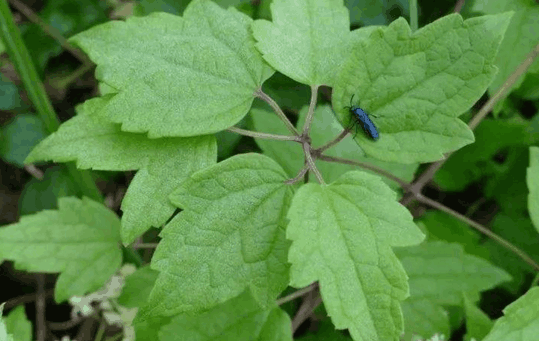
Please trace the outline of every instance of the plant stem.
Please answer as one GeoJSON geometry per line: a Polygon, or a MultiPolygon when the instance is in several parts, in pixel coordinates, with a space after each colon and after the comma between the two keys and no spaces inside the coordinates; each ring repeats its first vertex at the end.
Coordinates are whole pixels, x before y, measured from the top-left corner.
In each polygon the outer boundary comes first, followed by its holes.
{"type": "Polygon", "coordinates": [[[325,145],[322,146],[314,150],[315,154],[319,155],[328,149],[329,149],[340,142],[342,140],[349,134],[350,130],[348,129],[343,129],[343,131],[336,137],[325,145]]]}
{"type": "Polygon", "coordinates": [[[287,180],[284,183],[292,185],[300,181],[305,175],[308,172],[309,168],[307,165],[305,167],[301,169],[295,177],[287,180]]]}
{"type": "Polygon", "coordinates": [[[473,227],[482,233],[486,235],[501,245],[514,253],[527,263],[533,268],[537,271],[539,271],[539,265],[530,257],[523,251],[511,243],[480,224],[459,213],[440,203],[436,201],[426,197],[419,193],[417,193],[416,197],[418,201],[444,212],[452,216],[473,227]]]}
{"type": "Polygon", "coordinates": [[[260,89],[253,94],[257,97],[266,102],[272,107],[275,112],[281,119],[285,124],[289,130],[290,131],[295,135],[298,136],[300,135],[296,128],[294,126],[286,116],[282,110],[277,103],[260,89]]]}
{"type": "Polygon", "coordinates": [[[302,143],[303,148],[306,162],[310,170],[314,173],[317,178],[318,182],[323,185],[325,185],[325,182],[321,174],[317,168],[313,159],[310,148],[310,144],[307,142],[302,143]]]}
{"type": "Polygon", "coordinates": [[[409,0],[410,16],[410,25],[412,32],[413,32],[417,31],[418,27],[418,13],[417,0],[409,0]]]}
{"type": "Polygon", "coordinates": [[[303,129],[303,131],[302,135],[304,136],[308,136],[309,134],[316,106],[318,94],[318,86],[312,86],[311,89],[311,96],[309,108],[306,117],[303,129]]]}
{"type": "Polygon", "coordinates": [[[243,129],[235,127],[231,127],[227,129],[227,130],[234,133],[255,138],[266,139],[286,141],[289,141],[302,142],[301,138],[298,136],[290,136],[264,133],[253,131],[243,129]]]}
{"type": "Polygon", "coordinates": [[[17,0],[10,0],[9,2],[20,12],[26,16],[30,21],[37,25],[48,35],[58,42],[64,49],[68,51],[74,56],[78,59],[84,64],[93,64],[84,53],[77,49],[67,41],[59,31],[54,27],[48,24],[39,17],[31,8],[27,6],[23,3],[17,0]]]}
{"type": "Polygon", "coordinates": [[[399,184],[402,188],[406,190],[410,185],[405,181],[395,176],[389,172],[385,170],[367,163],[364,163],[359,161],[325,155],[320,155],[317,159],[324,161],[340,163],[358,166],[372,171],[377,173],[399,184]]]}
{"type": "Polygon", "coordinates": [[[317,288],[318,288],[318,283],[316,282],[304,288],[298,290],[284,297],[278,299],[276,302],[277,305],[281,305],[304,295],[317,288]]]}

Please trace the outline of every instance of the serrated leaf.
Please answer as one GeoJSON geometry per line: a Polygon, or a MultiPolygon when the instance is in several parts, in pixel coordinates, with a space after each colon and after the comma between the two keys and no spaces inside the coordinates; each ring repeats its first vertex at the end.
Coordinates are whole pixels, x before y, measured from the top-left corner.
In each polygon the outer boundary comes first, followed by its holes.
{"type": "Polygon", "coordinates": [[[347,9],[343,5],[342,0],[273,0],[271,6],[273,22],[269,22],[265,20],[257,20],[252,23],[253,34],[257,41],[256,47],[262,52],[265,60],[277,70],[300,83],[310,85],[333,85],[336,73],[347,55],[347,51],[350,41],[349,17],[347,9]]]}
{"type": "Polygon", "coordinates": [[[30,114],[19,114],[14,119],[14,120],[4,127],[2,132],[4,143],[4,145],[2,149],[3,157],[6,161],[23,168],[25,159],[31,151],[39,142],[41,140],[47,136],[46,128],[41,120],[37,116],[30,114]]]}
{"type": "Polygon", "coordinates": [[[182,18],[165,13],[155,13],[145,17],[133,17],[124,22],[114,21],[93,28],[73,37],[71,41],[82,48],[98,66],[96,73],[99,80],[118,90],[118,94],[100,111],[101,115],[114,122],[122,124],[122,130],[132,132],[147,132],[150,138],[169,136],[192,136],[214,133],[232,126],[247,114],[254,98],[254,93],[274,71],[262,59],[255,47],[250,31],[251,18],[233,9],[225,10],[210,1],[196,0],[188,6],[182,18]]]}
{"type": "Polygon", "coordinates": [[[508,340],[523,341],[535,341],[539,332],[539,287],[534,287],[516,301],[512,303],[503,310],[505,316],[498,319],[495,323],[491,332],[485,337],[483,341],[504,341],[508,340]]]}
{"type": "Polygon", "coordinates": [[[465,253],[461,245],[437,241],[422,244],[418,246],[396,249],[396,253],[403,265],[409,277],[410,296],[403,304],[403,310],[405,314],[405,328],[407,337],[414,334],[429,338],[436,333],[443,332],[447,334],[449,328],[448,320],[443,321],[443,305],[462,306],[462,293],[476,296],[480,293],[512,278],[506,272],[492,265],[485,260],[465,253]],[[437,317],[425,322],[425,315],[437,317]],[[442,321],[444,330],[440,330],[442,321]],[[415,324],[419,321],[424,321],[419,324],[415,324]],[[430,325],[428,321],[433,321],[430,325]]]}
{"type": "Polygon", "coordinates": [[[336,329],[348,328],[354,340],[397,340],[403,329],[400,302],[409,294],[405,271],[392,251],[391,246],[413,245],[420,242],[424,236],[413,222],[410,213],[396,201],[396,194],[377,177],[362,172],[354,171],[345,174],[335,182],[327,186],[310,183],[302,186],[294,197],[288,216],[290,220],[286,237],[293,242],[288,256],[291,263],[291,286],[302,287],[319,280],[322,298],[336,329]]]}
{"type": "Polygon", "coordinates": [[[351,114],[349,109],[351,98],[355,95],[352,105],[359,105],[370,114],[380,133],[380,139],[374,142],[362,132],[357,133],[356,140],[367,155],[383,160],[406,163],[435,161],[442,158],[444,153],[450,152],[474,141],[472,132],[458,117],[467,110],[480,98],[496,73],[494,62],[498,47],[510,19],[510,14],[504,14],[472,18],[464,21],[459,14],[452,14],[442,18],[412,33],[405,19],[399,18],[387,27],[373,32],[368,39],[353,46],[349,60],[343,65],[334,88],[332,103],[338,119],[344,127],[350,126],[351,114]]]}
{"type": "Polygon", "coordinates": [[[181,314],[173,318],[170,324],[162,328],[159,334],[159,341],[178,341],[182,340],[203,341],[207,340],[234,341],[244,340],[261,341],[292,341],[290,318],[279,307],[273,307],[263,310],[247,291],[237,297],[223,303],[202,314],[195,315],[181,314]]]}
{"type": "Polygon", "coordinates": [[[26,317],[24,305],[17,307],[11,311],[9,315],[5,318],[5,322],[6,328],[8,333],[13,335],[15,341],[31,341],[33,332],[32,328],[32,324],[26,317]]]}
{"type": "Polygon", "coordinates": [[[466,316],[466,330],[467,330],[465,338],[466,341],[478,340],[482,340],[488,334],[492,327],[493,323],[487,315],[478,307],[472,302],[468,296],[464,294],[463,299],[466,316]]]}
{"type": "MultiPolygon", "coordinates": [[[[488,14],[495,14],[508,11],[515,11],[504,38],[500,46],[500,50],[496,59],[496,66],[500,69],[489,88],[489,92],[493,93],[502,86],[505,81],[515,70],[519,64],[523,62],[526,56],[538,42],[539,26],[539,6],[534,1],[528,0],[478,0],[474,2],[473,11],[482,12],[488,14]]],[[[521,84],[524,77],[520,76],[519,80],[511,87],[516,88],[521,84]]],[[[539,66],[537,60],[534,64],[539,66]]]]}
{"type": "Polygon", "coordinates": [[[71,197],[59,198],[59,210],[45,210],[36,214],[22,217],[20,222],[0,228],[0,259],[14,260],[16,268],[34,272],[60,273],[55,289],[55,301],[61,302],[74,295],[83,295],[101,288],[118,269],[122,261],[122,253],[119,246],[120,238],[120,221],[116,215],[102,205],[87,198],[79,199],[71,197]]]}
{"type": "Polygon", "coordinates": [[[0,341],[14,341],[13,336],[10,334],[8,334],[4,320],[2,316],[4,304],[3,302],[1,305],[0,303],[0,341]]]}
{"type": "Polygon", "coordinates": [[[214,136],[203,136],[187,138],[172,138],[150,139],[144,134],[122,132],[119,125],[104,121],[98,114],[111,100],[110,95],[105,97],[92,99],[78,107],[78,115],[63,124],[59,130],[40,143],[29,155],[26,162],[32,162],[36,160],[53,160],[57,162],[76,161],[79,168],[91,168],[101,170],[139,170],[130,185],[122,204],[122,242],[127,245],[152,226],[159,227],[172,215],[175,209],[168,199],[168,195],[191,173],[216,162],[217,154],[216,142],[214,136]]]}
{"type": "Polygon", "coordinates": [[[161,272],[149,298],[150,305],[144,312],[144,316],[159,315],[170,315],[181,312],[198,311],[210,308],[238,295],[249,288],[260,305],[269,305],[288,284],[288,266],[286,260],[288,249],[288,243],[285,238],[286,213],[292,194],[292,188],[284,183],[287,177],[283,170],[270,158],[257,154],[240,154],[194,174],[171,195],[172,202],[184,210],[167,224],[161,234],[162,239],[152,259],[152,268],[161,272]]]}
{"type": "Polygon", "coordinates": [[[535,147],[531,146],[529,151],[530,153],[530,163],[527,169],[527,174],[526,178],[529,192],[528,199],[528,208],[531,219],[537,231],[539,232],[539,147],[535,147]]]}

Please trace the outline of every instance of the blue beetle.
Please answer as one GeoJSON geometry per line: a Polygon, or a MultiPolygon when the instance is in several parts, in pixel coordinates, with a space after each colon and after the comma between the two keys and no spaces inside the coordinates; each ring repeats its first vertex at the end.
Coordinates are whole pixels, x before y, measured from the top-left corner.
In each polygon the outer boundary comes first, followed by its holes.
{"type": "MultiPolygon", "coordinates": [[[[352,102],[354,95],[353,95],[350,101],[350,106],[344,108],[348,108],[352,114],[352,121],[351,119],[352,124],[357,124],[361,126],[367,135],[376,141],[379,137],[379,133],[375,125],[372,121],[369,116],[364,110],[357,106],[352,106],[352,102]]],[[[357,135],[357,128],[356,133],[357,135]]]]}

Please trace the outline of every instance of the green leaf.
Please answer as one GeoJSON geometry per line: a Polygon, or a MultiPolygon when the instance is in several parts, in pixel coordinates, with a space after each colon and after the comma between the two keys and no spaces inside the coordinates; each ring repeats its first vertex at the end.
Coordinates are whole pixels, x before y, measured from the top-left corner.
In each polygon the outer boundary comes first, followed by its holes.
{"type": "Polygon", "coordinates": [[[423,223],[428,232],[427,239],[430,241],[443,241],[453,243],[458,243],[463,246],[466,253],[478,256],[482,258],[488,259],[488,250],[480,246],[480,242],[482,237],[478,232],[466,224],[443,212],[439,211],[428,211],[422,216],[420,221],[423,223]]]}
{"type": "Polygon", "coordinates": [[[146,266],[138,269],[132,274],[126,277],[125,284],[121,294],[118,298],[118,303],[128,308],[141,307],[147,300],[158,276],[158,272],[150,268],[150,266],[146,266]]]}
{"type": "Polygon", "coordinates": [[[478,307],[472,302],[468,296],[464,294],[463,297],[464,305],[466,316],[466,328],[467,332],[465,338],[466,341],[481,340],[488,334],[492,327],[493,323],[487,315],[478,307]]]}
{"type": "Polygon", "coordinates": [[[527,174],[526,178],[529,192],[528,199],[528,208],[530,216],[534,225],[539,233],[539,147],[533,147],[533,145],[530,149],[530,163],[527,169],[527,174]]]}
{"type": "MultiPolygon", "coordinates": [[[[263,84],[264,92],[278,103],[281,108],[294,111],[298,111],[305,105],[306,101],[310,98],[311,92],[309,87],[303,84],[301,84],[287,77],[279,72],[277,72],[263,84]]],[[[287,129],[285,133],[289,134],[290,133],[287,129]]]]}
{"type": "Polygon", "coordinates": [[[195,315],[181,314],[173,318],[170,324],[162,328],[159,334],[159,341],[171,341],[182,340],[203,341],[207,340],[232,341],[246,340],[259,341],[292,341],[290,318],[279,307],[270,307],[266,310],[261,309],[255,299],[246,291],[237,297],[223,303],[202,314],[195,315]]]}
{"type": "MultiPolygon", "coordinates": [[[[62,36],[67,37],[90,27],[98,23],[107,21],[107,3],[100,0],[80,0],[76,1],[66,0],[50,0],[45,2],[45,6],[39,14],[39,18],[59,32],[62,36]]],[[[40,70],[44,69],[49,59],[62,53],[63,49],[57,41],[51,37],[37,24],[32,24],[25,29],[23,37],[27,47],[36,65],[40,70]]]]}
{"type": "MultiPolygon", "coordinates": [[[[502,86],[506,80],[515,70],[519,64],[523,62],[526,56],[538,42],[537,36],[539,33],[539,23],[537,19],[539,16],[539,6],[532,0],[478,0],[474,2],[473,10],[489,14],[495,14],[508,11],[514,11],[514,14],[508,27],[504,38],[500,46],[500,50],[497,56],[495,65],[499,68],[499,72],[494,79],[489,88],[489,92],[493,93],[502,86]]],[[[514,89],[521,84],[524,77],[521,76],[513,86],[514,89]]],[[[537,60],[533,65],[539,66],[537,60]]]]}
{"type": "Polygon", "coordinates": [[[66,169],[61,167],[47,168],[42,179],[37,179],[33,178],[25,184],[23,191],[19,200],[19,210],[21,215],[26,215],[34,213],[47,209],[53,209],[57,207],[58,198],[68,196],[77,196],[79,193],[77,186],[66,169]]]}
{"type": "Polygon", "coordinates": [[[511,280],[511,276],[501,269],[494,266],[485,260],[476,256],[465,254],[462,245],[442,242],[428,242],[417,246],[406,248],[400,248],[396,250],[397,255],[401,261],[409,277],[411,298],[425,298],[440,304],[453,305],[462,305],[462,293],[477,293],[491,288],[500,283],[511,280]]]}
{"type": "MultiPolygon", "coordinates": [[[[529,255],[535,262],[539,262],[539,249],[537,246],[538,234],[529,217],[521,215],[511,211],[498,213],[491,223],[491,230],[517,247],[529,255]]],[[[517,295],[518,291],[527,276],[535,270],[511,251],[500,245],[489,238],[483,245],[489,252],[491,262],[507,271],[513,277],[513,281],[503,286],[517,295]]]]}
{"type": "Polygon", "coordinates": [[[335,182],[326,186],[310,183],[302,186],[294,197],[288,215],[290,222],[287,231],[287,238],[293,241],[289,254],[291,266],[291,286],[304,287],[315,281],[319,281],[322,298],[336,329],[348,328],[354,340],[397,340],[403,329],[400,302],[409,295],[406,274],[390,247],[418,244],[425,237],[413,222],[410,213],[396,201],[396,194],[377,177],[362,172],[354,171],[345,174],[335,182]]]}
{"type": "Polygon", "coordinates": [[[405,324],[405,329],[404,340],[414,340],[433,337],[436,334],[450,335],[450,325],[448,313],[441,305],[428,299],[415,299],[410,297],[402,303],[401,306],[403,312],[405,324]]]}
{"type": "Polygon", "coordinates": [[[539,99],[539,73],[528,72],[522,82],[515,94],[517,96],[527,100],[535,100],[539,99]]]}
{"type": "Polygon", "coordinates": [[[528,188],[526,182],[526,171],[529,164],[528,158],[529,154],[529,148],[522,146],[508,147],[502,155],[506,156],[502,164],[498,163],[493,176],[488,177],[484,186],[484,195],[488,198],[494,198],[503,210],[515,216],[527,215],[528,211],[528,188]]]}
{"type": "Polygon", "coordinates": [[[0,303],[0,341],[14,341],[13,336],[10,334],[8,334],[2,315],[4,304],[3,302],[1,305],[0,303]]]}
{"type": "Polygon", "coordinates": [[[122,261],[122,254],[119,246],[120,238],[120,222],[116,215],[102,205],[87,198],[79,199],[71,197],[58,199],[59,210],[44,210],[36,214],[22,217],[19,223],[0,228],[0,259],[14,260],[16,268],[34,272],[60,273],[55,289],[55,301],[61,302],[75,295],[83,295],[101,288],[118,269],[122,261]]]}
{"type": "Polygon", "coordinates": [[[136,2],[136,7],[134,10],[135,14],[141,16],[145,16],[151,13],[156,12],[166,12],[172,14],[178,15],[182,13],[187,6],[190,0],[140,0],[136,2]]]}
{"type": "Polygon", "coordinates": [[[168,195],[193,172],[206,167],[216,162],[217,152],[216,142],[214,136],[204,136],[188,138],[173,138],[149,139],[146,135],[122,132],[119,125],[104,121],[98,114],[110,101],[110,96],[92,99],[78,107],[78,115],[63,124],[59,130],[40,143],[27,158],[26,162],[37,160],[53,160],[57,162],[76,161],[79,168],[91,168],[101,170],[130,170],[139,169],[130,185],[122,204],[122,242],[127,245],[152,226],[161,227],[176,210],[169,200],[168,195]]]}
{"type": "Polygon", "coordinates": [[[4,147],[2,149],[4,159],[8,162],[23,168],[25,159],[31,151],[39,142],[41,140],[47,136],[47,132],[43,123],[37,116],[30,114],[19,114],[14,119],[14,120],[3,128],[4,147]]]}
{"type": "Polygon", "coordinates": [[[457,149],[474,141],[472,132],[458,117],[472,106],[482,95],[496,73],[494,62],[498,47],[510,19],[510,14],[486,16],[463,20],[459,14],[453,14],[442,18],[412,33],[405,19],[401,18],[393,22],[386,28],[379,28],[367,39],[353,46],[349,59],[341,69],[332,95],[333,107],[338,119],[344,127],[350,126],[351,114],[347,106],[355,93],[353,105],[358,104],[370,114],[380,133],[380,140],[374,141],[362,133],[357,134],[356,140],[367,155],[383,160],[404,163],[429,162],[441,159],[443,154],[457,149]]]}
{"type": "Polygon", "coordinates": [[[161,272],[149,298],[150,303],[143,316],[170,315],[181,312],[198,311],[210,308],[238,295],[246,289],[250,289],[255,299],[263,306],[269,305],[288,284],[288,265],[286,261],[289,243],[285,239],[286,212],[292,195],[292,188],[284,183],[287,177],[283,170],[270,158],[257,154],[240,154],[194,174],[171,195],[172,202],[184,210],[166,225],[161,234],[162,239],[152,259],[152,268],[161,272]]]}
{"type": "MultiPolygon", "coordinates": [[[[123,306],[130,308],[139,308],[146,304],[148,298],[157,278],[158,272],[151,269],[149,265],[138,269],[132,274],[126,277],[125,284],[121,294],[118,298],[118,303],[123,306]]],[[[137,339],[138,340],[158,340],[158,334],[161,327],[170,323],[171,319],[167,317],[156,316],[158,317],[152,317],[146,320],[142,321],[138,318],[133,321],[133,325],[137,339]]]]}
{"type": "MultiPolygon", "coordinates": [[[[353,140],[352,136],[348,136],[338,144],[324,153],[325,155],[350,159],[377,166],[406,181],[411,181],[418,165],[413,163],[407,165],[377,160],[366,156],[353,140]]],[[[293,142],[256,139],[256,142],[264,152],[267,155],[278,161],[290,177],[294,177],[303,167],[303,152],[300,145],[293,142]]],[[[328,142],[339,134],[343,128],[336,120],[329,106],[323,105],[316,108],[312,123],[311,135],[314,145],[320,146],[328,142]]],[[[265,132],[286,135],[290,134],[280,119],[273,113],[259,109],[252,109],[251,114],[255,130],[265,132]]],[[[331,182],[336,180],[345,173],[352,170],[357,170],[357,166],[321,161],[315,161],[326,182],[331,182]]],[[[302,130],[308,108],[304,107],[300,112],[298,129],[302,130]]],[[[383,181],[389,185],[396,188],[396,183],[384,177],[383,181]]],[[[375,174],[366,169],[365,172],[375,174]]]]}
{"type": "Polygon", "coordinates": [[[409,5],[408,1],[402,0],[344,0],[345,4],[350,11],[351,24],[357,24],[361,23],[364,25],[387,25],[388,23],[401,16],[408,17],[409,15],[409,5]]]}
{"type": "Polygon", "coordinates": [[[26,317],[24,305],[17,307],[11,311],[9,315],[5,319],[5,323],[7,330],[9,334],[13,335],[14,340],[19,341],[32,341],[33,329],[32,324],[26,317]]]}
{"type": "Polygon", "coordinates": [[[298,341],[349,341],[352,339],[343,333],[335,329],[332,323],[328,321],[321,321],[318,326],[318,329],[314,333],[310,333],[298,339],[298,341]]]}
{"type": "MultiPolygon", "coordinates": [[[[13,83],[3,76],[0,79],[0,110],[8,110],[15,109],[21,106],[21,100],[18,88],[13,83]]],[[[4,51],[0,52],[3,53],[4,51]]]]}
{"type": "Polygon", "coordinates": [[[480,292],[491,288],[512,278],[506,272],[492,265],[484,259],[465,254],[461,245],[442,242],[428,242],[418,246],[396,249],[396,253],[409,277],[410,296],[403,304],[403,310],[405,314],[405,328],[407,336],[418,335],[425,337],[430,337],[436,333],[441,332],[447,335],[449,330],[448,320],[441,305],[451,305],[458,306],[462,305],[462,294],[469,294],[476,298],[480,292]],[[432,316],[426,320],[425,316],[432,316]]]}
{"type": "MultiPolygon", "coordinates": [[[[255,139],[256,144],[261,148],[264,154],[275,160],[286,172],[289,178],[293,177],[304,167],[304,162],[303,151],[301,145],[295,142],[264,139],[255,139]]],[[[290,131],[286,127],[283,122],[279,119],[275,113],[262,109],[253,108],[250,115],[253,124],[254,130],[260,132],[284,135],[290,135],[290,131]]],[[[300,117],[299,122],[302,122],[300,117]]]]}
{"type": "Polygon", "coordinates": [[[539,301],[539,287],[534,287],[516,301],[512,303],[503,310],[505,316],[496,321],[492,330],[482,341],[503,341],[507,340],[524,341],[535,341],[539,332],[539,301]]]}
{"type": "Polygon", "coordinates": [[[460,191],[473,182],[477,181],[482,177],[494,174],[499,170],[499,164],[492,159],[499,151],[511,146],[517,146],[534,144],[539,142],[539,132],[535,126],[539,127],[539,118],[527,121],[520,118],[502,119],[484,119],[474,132],[476,139],[475,143],[466,146],[456,152],[445,162],[443,167],[436,173],[435,180],[444,190],[451,191],[460,191]]]}
{"type": "Polygon", "coordinates": [[[191,3],[185,11],[183,18],[165,13],[154,13],[147,17],[133,17],[124,22],[114,21],[93,28],[77,35],[71,41],[81,47],[98,66],[96,73],[99,80],[116,89],[118,93],[101,109],[99,114],[116,123],[122,123],[122,130],[132,132],[148,132],[150,138],[169,136],[192,136],[214,133],[232,126],[247,114],[254,98],[254,93],[273,72],[254,47],[254,40],[250,32],[251,19],[233,9],[225,10],[210,1],[198,0],[191,3]]]}
{"type": "Polygon", "coordinates": [[[262,20],[256,20],[252,26],[254,36],[257,41],[256,47],[261,51],[266,61],[280,72],[300,83],[310,85],[333,85],[336,73],[344,61],[349,47],[350,39],[349,19],[347,10],[343,5],[342,0],[311,0],[307,1],[295,0],[273,0],[271,7],[273,22],[262,20]]]}

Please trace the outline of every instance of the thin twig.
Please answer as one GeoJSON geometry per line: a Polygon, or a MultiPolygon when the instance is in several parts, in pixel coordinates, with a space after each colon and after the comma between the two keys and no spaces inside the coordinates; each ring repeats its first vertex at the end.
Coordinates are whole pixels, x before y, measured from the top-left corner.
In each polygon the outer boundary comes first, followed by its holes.
{"type": "Polygon", "coordinates": [[[24,169],[35,178],[39,180],[43,180],[44,175],[43,171],[42,171],[34,165],[32,164],[26,164],[28,165],[24,165],[24,169]]]}
{"type": "MultiPolygon", "coordinates": [[[[527,70],[537,57],[539,54],[539,43],[532,50],[523,61],[507,79],[501,87],[497,91],[483,106],[470,122],[467,124],[473,131],[477,126],[499,101],[504,97],[514,84],[527,70]]],[[[434,176],[447,160],[452,153],[448,153],[443,160],[432,163],[414,182],[410,187],[410,191],[414,195],[407,195],[401,200],[401,204],[406,206],[414,199],[415,195],[421,193],[423,188],[434,176]]]]}
{"type": "Polygon", "coordinates": [[[316,282],[304,288],[298,290],[284,297],[278,299],[276,302],[277,305],[281,305],[288,302],[305,295],[311,291],[317,289],[318,287],[318,283],[316,282]]]}
{"type": "Polygon", "coordinates": [[[314,173],[317,178],[318,182],[323,185],[325,185],[325,182],[320,172],[317,168],[311,153],[310,144],[306,142],[305,141],[302,145],[305,157],[305,159],[310,170],[314,173]]]}
{"type": "Polygon", "coordinates": [[[143,249],[141,248],[148,249],[155,248],[157,247],[159,243],[141,243],[139,244],[133,244],[132,248],[133,247],[135,249],[143,249]]]}
{"type": "Polygon", "coordinates": [[[332,140],[326,144],[318,148],[313,150],[314,153],[318,155],[322,154],[323,152],[337,144],[342,140],[349,134],[350,130],[348,129],[344,129],[339,135],[332,140]]]}
{"type": "Polygon", "coordinates": [[[94,338],[95,341],[101,341],[105,333],[107,324],[104,318],[103,317],[100,321],[100,323],[98,329],[94,338]]]}
{"type": "Polygon", "coordinates": [[[294,178],[289,179],[285,181],[285,185],[286,184],[292,185],[300,181],[305,175],[308,172],[309,168],[307,165],[306,166],[302,168],[294,178]]]}
{"type": "Polygon", "coordinates": [[[536,270],[539,271],[539,265],[529,256],[523,251],[511,243],[500,236],[499,236],[487,228],[463,215],[436,201],[424,196],[421,194],[417,194],[416,199],[420,202],[426,204],[430,206],[446,213],[454,217],[471,226],[486,235],[517,255],[528,264],[536,270]]]}
{"type": "Polygon", "coordinates": [[[250,137],[264,139],[278,140],[285,141],[289,141],[302,142],[301,138],[298,136],[291,136],[272,134],[268,133],[264,133],[253,131],[243,129],[235,127],[228,127],[227,131],[250,137]]]}
{"type": "Polygon", "coordinates": [[[308,136],[309,134],[313,119],[317,101],[318,95],[318,86],[312,86],[311,89],[311,96],[309,108],[306,117],[303,129],[303,131],[302,135],[304,136],[308,136]]]}
{"type": "Polygon", "coordinates": [[[46,312],[46,306],[45,283],[45,275],[39,272],[36,276],[37,293],[36,306],[36,335],[37,341],[45,341],[47,333],[46,318],[45,316],[46,312]]]}
{"type": "Polygon", "coordinates": [[[311,290],[305,298],[302,304],[298,310],[292,321],[292,332],[295,332],[299,327],[312,313],[321,303],[322,299],[320,295],[319,290],[311,290]]]}
{"type": "Polygon", "coordinates": [[[25,15],[29,20],[37,25],[48,35],[58,42],[62,47],[68,51],[78,59],[84,64],[92,64],[92,62],[88,59],[86,55],[69,43],[58,30],[41,19],[38,15],[33,12],[31,8],[27,6],[23,3],[18,0],[8,0],[17,10],[25,15]]]}
{"type": "Polygon", "coordinates": [[[76,317],[70,320],[62,322],[48,322],[48,325],[49,329],[54,330],[65,330],[70,329],[81,323],[84,319],[90,317],[88,316],[76,316],[76,317]]]}
{"type": "Polygon", "coordinates": [[[330,156],[326,155],[320,155],[317,159],[324,161],[340,163],[352,165],[361,167],[370,170],[379,174],[399,184],[402,188],[406,190],[410,185],[405,181],[397,177],[389,172],[385,170],[367,163],[365,163],[354,160],[337,157],[330,156]]]}
{"type": "MultiPolygon", "coordinates": [[[[17,306],[21,304],[29,303],[34,301],[38,298],[36,293],[30,293],[32,294],[27,294],[16,297],[6,301],[5,305],[5,309],[10,309],[17,306]]],[[[52,296],[54,293],[54,289],[50,289],[45,292],[45,296],[48,297],[52,296]]]]}
{"type": "Polygon", "coordinates": [[[299,136],[300,134],[284,113],[277,103],[260,89],[258,89],[254,94],[254,95],[267,103],[272,107],[275,112],[281,119],[285,124],[290,132],[292,132],[294,135],[299,136]]]}
{"type": "Polygon", "coordinates": [[[458,0],[456,4],[455,3],[454,11],[455,13],[459,13],[462,9],[465,3],[465,0],[458,0]]]}

